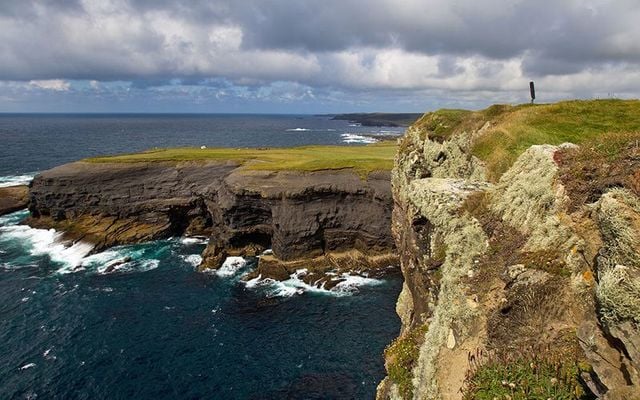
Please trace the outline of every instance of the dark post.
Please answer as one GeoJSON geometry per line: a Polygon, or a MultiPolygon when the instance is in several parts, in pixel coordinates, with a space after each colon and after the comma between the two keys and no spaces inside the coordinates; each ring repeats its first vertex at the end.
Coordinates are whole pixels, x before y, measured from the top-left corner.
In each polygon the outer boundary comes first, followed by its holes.
{"type": "Polygon", "coordinates": [[[534,83],[532,80],[529,85],[530,86],[531,104],[533,104],[536,97],[535,94],[535,88],[534,83]]]}

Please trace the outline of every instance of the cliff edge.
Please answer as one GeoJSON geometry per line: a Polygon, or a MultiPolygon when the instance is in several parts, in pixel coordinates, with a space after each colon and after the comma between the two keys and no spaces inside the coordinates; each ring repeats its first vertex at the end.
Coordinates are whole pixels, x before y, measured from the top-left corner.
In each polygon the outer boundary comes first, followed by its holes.
{"type": "Polygon", "coordinates": [[[389,171],[378,170],[378,165],[391,165],[394,144],[361,148],[344,148],[338,169],[327,169],[328,157],[341,157],[328,149],[325,156],[314,156],[322,147],[256,150],[188,149],[159,151],[75,162],[45,171],[34,178],[30,190],[30,217],[26,222],[32,226],[59,229],[72,241],[80,240],[94,244],[94,253],[112,246],[183,235],[204,236],[210,238],[199,269],[217,269],[228,256],[256,256],[271,248],[273,253],[263,255],[253,275],[286,280],[298,267],[324,271],[329,268],[382,270],[396,262],[395,251],[390,229],[392,202],[389,171]],[[286,162],[295,164],[288,168],[286,162]]]}
{"type": "Polygon", "coordinates": [[[399,337],[385,350],[387,376],[378,389],[378,398],[405,399],[629,399],[640,398],[640,332],[640,146],[640,101],[575,101],[539,106],[494,106],[482,111],[444,110],[427,114],[410,127],[400,144],[392,174],[394,205],[392,228],[405,280],[396,308],[403,324],[399,337]]]}

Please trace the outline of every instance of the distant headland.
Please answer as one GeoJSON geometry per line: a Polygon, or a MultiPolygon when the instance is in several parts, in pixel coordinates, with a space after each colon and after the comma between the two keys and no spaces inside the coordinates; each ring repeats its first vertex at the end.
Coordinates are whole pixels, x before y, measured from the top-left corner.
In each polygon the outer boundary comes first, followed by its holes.
{"type": "Polygon", "coordinates": [[[344,120],[359,124],[363,126],[403,127],[407,127],[411,125],[423,115],[422,113],[349,113],[345,114],[332,115],[332,120],[344,120]]]}

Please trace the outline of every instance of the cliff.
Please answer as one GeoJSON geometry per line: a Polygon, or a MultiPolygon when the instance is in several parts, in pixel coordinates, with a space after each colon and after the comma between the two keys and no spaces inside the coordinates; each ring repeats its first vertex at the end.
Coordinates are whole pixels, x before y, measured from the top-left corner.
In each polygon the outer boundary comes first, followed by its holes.
{"type": "Polygon", "coordinates": [[[626,399],[640,398],[640,361],[638,328],[640,320],[640,154],[639,145],[640,103],[636,101],[589,101],[537,106],[494,106],[482,111],[446,110],[427,114],[408,129],[400,144],[392,175],[394,206],[392,228],[405,280],[396,308],[403,324],[399,337],[384,351],[388,375],[378,388],[378,399],[480,399],[581,398],[626,399]]]}
{"type": "MultiPolygon", "coordinates": [[[[330,267],[349,268],[383,268],[394,263],[394,244],[390,231],[392,201],[389,171],[370,170],[363,178],[363,170],[354,169],[268,170],[248,168],[247,162],[214,158],[182,161],[123,159],[115,158],[82,161],[64,165],[44,172],[34,178],[30,191],[30,226],[61,229],[69,239],[86,241],[95,244],[94,251],[99,251],[111,246],[181,235],[194,235],[210,237],[200,269],[218,268],[228,255],[254,256],[272,248],[272,254],[261,257],[256,274],[284,280],[304,263],[307,268],[324,270],[330,267]]],[[[370,154],[368,162],[380,161],[370,154]]],[[[368,153],[361,148],[358,156],[368,153]]],[[[275,150],[264,150],[266,156],[275,150]]]]}

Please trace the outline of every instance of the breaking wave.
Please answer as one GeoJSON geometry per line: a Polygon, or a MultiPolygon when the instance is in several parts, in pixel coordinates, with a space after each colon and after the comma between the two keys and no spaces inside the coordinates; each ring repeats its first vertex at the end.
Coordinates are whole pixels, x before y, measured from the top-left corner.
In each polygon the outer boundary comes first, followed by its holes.
{"type": "MultiPolygon", "coordinates": [[[[18,222],[28,215],[28,212],[18,212],[2,218],[0,229],[0,242],[5,250],[18,249],[32,256],[48,256],[51,261],[57,264],[61,264],[68,266],[79,265],[84,257],[93,249],[93,245],[80,241],[73,243],[63,240],[61,232],[58,232],[53,229],[40,229],[32,228],[26,225],[18,225],[18,222]]],[[[17,265],[21,264],[18,259],[17,265]]]]}
{"type": "Polygon", "coordinates": [[[239,275],[247,265],[247,261],[241,257],[227,257],[223,263],[221,267],[216,270],[212,270],[212,273],[220,277],[225,278],[235,277],[239,275]]]}
{"type": "Polygon", "coordinates": [[[199,266],[202,261],[202,256],[199,254],[192,254],[188,255],[182,255],[181,258],[187,263],[191,265],[195,268],[199,266]]]}
{"type": "Polygon", "coordinates": [[[378,142],[378,139],[373,138],[373,137],[361,135],[353,133],[343,133],[345,134],[341,134],[342,140],[345,143],[358,143],[369,144],[378,142]]]}
{"type": "Polygon", "coordinates": [[[28,174],[18,175],[0,176],[0,187],[5,187],[19,185],[28,185],[37,173],[30,173],[28,174]]]}
{"type": "Polygon", "coordinates": [[[303,294],[308,292],[339,297],[344,296],[349,296],[359,292],[359,288],[363,286],[374,286],[382,284],[384,281],[363,276],[344,273],[339,275],[335,275],[330,279],[339,282],[330,289],[326,289],[324,284],[309,284],[303,281],[303,277],[308,273],[308,269],[298,269],[286,281],[279,281],[269,278],[262,279],[261,275],[244,283],[248,289],[258,289],[263,291],[267,297],[290,297],[303,294]]]}
{"type": "Polygon", "coordinates": [[[158,268],[161,259],[166,258],[169,254],[174,253],[188,265],[195,267],[200,264],[201,258],[200,254],[191,254],[194,250],[192,246],[206,244],[206,238],[177,238],[131,245],[117,246],[95,254],[91,254],[94,245],[81,241],[73,242],[65,239],[62,233],[52,229],[38,229],[23,225],[19,225],[21,221],[29,215],[27,209],[0,217],[0,246],[2,250],[3,261],[1,265],[3,269],[17,269],[29,266],[37,266],[39,257],[46,257],[56,266],[55,273],[60,274],[76,273],[82,271],[92,274],[104,275],[114,273],[144,272],[158,268]]]}

